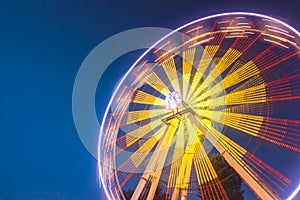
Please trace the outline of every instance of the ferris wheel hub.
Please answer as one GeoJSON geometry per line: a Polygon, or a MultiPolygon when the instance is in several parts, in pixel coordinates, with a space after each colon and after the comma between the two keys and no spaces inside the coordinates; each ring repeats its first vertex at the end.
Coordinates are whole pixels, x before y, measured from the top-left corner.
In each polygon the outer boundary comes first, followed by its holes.
{"type": "Polygon", "coordinates": [[[179,93],[174,91],[170,93],[166,96],[165,101],[165,108],[168,110],[178,110],[178,109],[182,104],[182,100],[180,99],[182,99],[179,93]]]}

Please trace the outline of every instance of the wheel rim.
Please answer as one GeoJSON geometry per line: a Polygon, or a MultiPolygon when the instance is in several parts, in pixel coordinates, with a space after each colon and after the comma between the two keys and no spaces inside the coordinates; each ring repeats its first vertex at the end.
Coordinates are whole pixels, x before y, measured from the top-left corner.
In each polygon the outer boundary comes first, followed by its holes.
{"type": "Polygon", "coordinates": [[[206,18],[190,23],[176,30],[180,35],[170,34],[147,51],[128,71],[114,93],[107,110],[101,127],[99,145],[99,173],[109,199],[124,199],[123,190],[130,187],[134,189],[134,197],[152,198],[158,186],[167,194],[165,198],[171,197],[176,199],[191,195],[199,190],[203,199],[224,199],[228,197],[209,159],[209,153],[216,152],[222,154],[225,158],[257,196],[266,199],[287,198],[297,186],[299,177],[295,177],[296,169],[290,166],[299,164],[300,141],[299,134],[299,115],[296,108],[299,103],[299,33],[289,26],[273,18],[251,13],[227,13],[206,18]],[[167,97],[174,92],[180,95],[180,102],[172,109],[165,107],[168,102],[167,97]]]}

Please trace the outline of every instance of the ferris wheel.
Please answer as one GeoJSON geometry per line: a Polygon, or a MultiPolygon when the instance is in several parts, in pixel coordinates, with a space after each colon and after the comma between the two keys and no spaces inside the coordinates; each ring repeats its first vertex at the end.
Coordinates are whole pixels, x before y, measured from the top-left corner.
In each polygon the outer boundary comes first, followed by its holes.
{"type": "Polygon", "coordinates": [[[276,19],[264,15],[249,13],[225,13],[196,20],[177,29],[160,40],[145,52],[123,77],[112,96],[104,116],[99,136],[99,172],[101,181],[108,199],[173,199],[231,199],[224,185],[231,176],[220,178],[220,171],[212,160],[213,155],[220,156],[243,182],[243,187],[249,188],[252,193],[260,199],[286,199],[299,188],[300,174],[299,168],[300,164],[300,67],[299,50],[300,34],[290,26],[276,19]],[[130,196],[125,191],[131,191],[130,196]]]}

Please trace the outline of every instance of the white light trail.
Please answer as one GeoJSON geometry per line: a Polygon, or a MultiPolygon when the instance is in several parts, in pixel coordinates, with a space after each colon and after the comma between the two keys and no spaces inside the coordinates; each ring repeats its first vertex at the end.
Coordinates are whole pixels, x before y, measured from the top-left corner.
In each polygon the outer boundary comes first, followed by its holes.
{"type": "Polygon", "coordinates": [[[267,39],[263,39],[268,42],[274,43],[283,47],[289,49],[289,47],[278,42],[271,40],[267,39]]]}
{"type": "Polygon", "coordinates": [[[204,26],[199,26],[201,27],[197,27],[190,30],[185,33],[189,33],[199,29],[203,27],[204,26]]]}
{"type": "Polygon", "coordinates": [[[247,23],[241,22],[236,24],[239,25],[249,25],[248,21],[247,23]]]}
{"type": "Polygon", "coordinates": [[[267,36],[283,41],[284,42],[285,42],[289,43],[293,45],[296,45],[296,43],[281,37],[275,36],[270,34],[264,33],[261,34],[267,36]]]}
{"type": "Polygon", "coordinates": [[[167,42],[160,47],[153,52],[156,53],[170,43],[168,42],[170,41],[167,42]]]}
{"type": "Polygon", "coordinates": [[[293,199],[297,194],[300,190],[300,184],[299,184],[295,191],[289,196],[287,200],[293,200],[293,199]]]}
{"type": "Polygon", "coordinates": [[[218,21],[220,22],[216,22],[219,24],[229,23],[231,21],[218,21]]]}
{"type": "Polygon", "coordinates": [[[266,21],[274,23],[278,23],[277,19],[276,21],[274,20],[264,18],[261,20],[266,21]]]}
{"type": "Polygon", "coordinates": [[[284,32],[278,30],[270,29],[269,30],[269,31],[279,33],[287,36],[292,38],[296,38],[295,37],[284,32]]]}
{"type": "Polygon", "coordinates": [[[265,25],[265,27],[279,30],[286,33],[290,33],[286,30],[282,29],[281,28],[269,25],[265,25]]]}
{"type": "Polygon", "coordinates": [[[249,36],[245,36],[241,35],[243,36],[237,35],[234,35],[230,36],[225,36],[225,38],[244,38],[249,36]]]}
{"type": "Polygon", "coordinates": [[[189,48],[195,47],[196,46],[207,42],[213,39],[214,39],[214,37],[210,37],[212,38],[205,39],[198,42],[188,47],[189,48]]]}

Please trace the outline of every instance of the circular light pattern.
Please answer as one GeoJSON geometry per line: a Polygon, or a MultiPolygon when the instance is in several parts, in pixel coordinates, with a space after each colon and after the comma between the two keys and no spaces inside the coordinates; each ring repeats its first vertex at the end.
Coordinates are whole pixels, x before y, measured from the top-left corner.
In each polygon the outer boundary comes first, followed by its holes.
{"type": "Polygon", "coordinates": [[[285,199],[294,194],[299,185],[300,121],[299,103],[300,95],[300,83],[299,34],[295,29],[276,19],[262,15],[250,13],[227,13],[208,17],[186,24],[163,38],[146,51],[127,72],[113,94],[103,119],[99,139],[99,175],[108,199],[196,199],[198,194],[203,199],[230,199],[225,183],[233,176],[220,178],[220,172],[211,161],[215,154],[222,156],[244,183],[242,187],[249,196],[251,192],[260,199],[285,199]]]}

